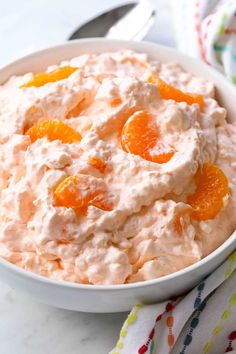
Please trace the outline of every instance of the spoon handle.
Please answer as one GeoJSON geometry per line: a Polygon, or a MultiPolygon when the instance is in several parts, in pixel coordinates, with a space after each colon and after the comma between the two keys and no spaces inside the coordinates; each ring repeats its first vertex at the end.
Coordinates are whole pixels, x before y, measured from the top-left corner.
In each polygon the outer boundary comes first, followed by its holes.
{"type": "Polygon", "coordinates": [[[145,36],[153,24],[156,14],[155,9],[152,5],[149,0],[140,0],[138,4],[122,18],[113,25],[109,30],[105,36],[106,38],[111,39],[142,40],[145,36]]]}

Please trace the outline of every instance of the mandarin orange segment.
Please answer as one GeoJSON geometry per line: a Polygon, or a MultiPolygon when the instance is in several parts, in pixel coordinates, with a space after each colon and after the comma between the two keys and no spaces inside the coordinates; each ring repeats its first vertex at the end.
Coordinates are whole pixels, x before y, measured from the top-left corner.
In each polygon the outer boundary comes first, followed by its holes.
{"type": "Polygon", "coordinates": [[[197,173],[195,178],[196,184],[196,189],[194,193],[188,197],[187,202],[193,207],[192,217],[197,220],[205,220],[212,219],[216,216],[223,206],[224,199],[229,193],[229,187],[227,178],[221,169],[217,166],[213,164],[209,163],[204,163],[199,169],[197,173]]]}
{"type": "Polygon", "coordinates": [[[84,175],[78,176],[69,176],[58,185],[54,192],[54,200],[55,206],[62,206],[68,208],[72,208],[77,211],[82,210],[86,210],[90,204],[103,210],[108,211],[112,210],[112,205],[108,198],[108,194],[105,187],[98,182],[95,178],[91,180],[88,176],[84,175]]]}
{"type": "Polygon", "coordinates": [[[104,191],[103,193],[98,195],[91,200],[89,204],[90,205],[92,205],[102,210],[107,211],[112,211],[113,209],[113,203],[109,200],[109,196],[107,192],[104,191]]]}
{"type": "Polygon", "coordinates": [[[149,77],[148,81],[157,85],[160,93],[161,98],[166,100],[171,99],[176,101],[177,102],[185,102],[190,105],[197,103],[202,111],[204,107],[204,100],[202,96],[197,94],[186,93],[178,89],[164,81],[157,76],[155,75],[156,76],[152,75],[154,76],[149,77]]]}
{"type": "Polygon", "coordinates": [[[62,80],[67,78],[74,72],[78,69],[70,66],[63,66],[65,67],[60,67],[54,71],[46,73],[39,73],[35,75],[34,76],[30,81],[21,86],[21,88],[36,87],[40,87],[48,83],[50,83],[62,80]]]}
{"type": "Polygon", "coordinates": [[[91,166],[92,166],[98,170],[102,173],[104,173],[106,170],[107,166],[105,162],[104,162],[100,159],[95,156],[91,156],[88,161],[91,166]]]}
{"type": "Polygon", "coordinates": [[[78,102],[79,103],[72,108],[72,109],[67,112],[66,117],[68,119],[72,117],[78,117],[81,113],[84,108],[85,108],[86,104],[86,100],[84,97],[82,100],[78,102]]]}
{"type": "Polygon", "coordinates": [[[122,102],[121,98],[119,97],[115,97],[117,98],[113,98],[110,102],[110,105],[113,107],[115,107],[121,104],[122,102]]]}
{"type": "Polygon", "coordinates": [[[175,149],[171,146],[161,142],[157,142],[155,147],[151,150],[150,150],[148,154],[146,154],[146,159],[153,162],[161,164],[164,163],[168,162],[174,155],[175,151],[175,149]]]}
{"type": "Polygon", "coordinates": [[[47,137],[49,141],[58,140],[59,140],[63,143],[73,143],[78,142],[81,140],[81,136],[79,132],[76,131],[61,121],[55,120],[49,120],[47,121],[43,121],[33,126],[29,129],[27,131],[25,134],[29,135],[31,140],[31,143],[35,142],[36,140],[45,137],[47,137]]]}
{"type": "Polygon", "coordinates": [[[174,149],[160,141],[160,135],[159,130],[153,119],[150,114],[146,111],[138,111],[131,117],[127,121],[124,126],[122,130],[121,137],[121,145],[124,151],[140,156],[146,160],[158,163],[166,163],[171,159],[174,154],[174,149]]]}

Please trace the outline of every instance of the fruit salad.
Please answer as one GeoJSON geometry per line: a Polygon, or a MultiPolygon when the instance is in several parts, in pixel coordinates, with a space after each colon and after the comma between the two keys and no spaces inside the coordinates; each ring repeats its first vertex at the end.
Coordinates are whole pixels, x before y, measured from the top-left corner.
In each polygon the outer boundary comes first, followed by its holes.
{"type": "Polygon", "coordinates": [[[87,284],[121,284],[149,280],[175,272],[198,261],[216,249],[229,237],[236,227],[236,125],[227,123],[227,111],[216,102],[213,84],[186,71],[175,63],[162,63],[148,59],[146,54],[125,50],[100,55],[85,54],[49,67],[42,71],[9,78],[0,88],[0,194],[0,256],[23,269],[55,279],[87,284]]]}

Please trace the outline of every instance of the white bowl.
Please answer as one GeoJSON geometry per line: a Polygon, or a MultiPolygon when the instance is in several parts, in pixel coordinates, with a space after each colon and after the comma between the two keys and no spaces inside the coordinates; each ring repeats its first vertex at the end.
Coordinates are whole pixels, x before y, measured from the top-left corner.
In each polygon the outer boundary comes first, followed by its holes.
{"type": "MultiPolygon", "coordinates": [[[[52,280],[24,270],[0,258],[0,277],[13,287],[27,293],[37,300],[47,304],[66,309],[88,312],[119,312],[129,310],[135,303],[150,303],[167,299],[172,296],[182,294],[191,288],[223,262],[226,258],[236,247],[236,231],[220,247],[208,256],[197,263],[175,273],[156,279],[143,282],[121,285],[100,286],[76,284],[69,282],[52,280]]],[[[113,51],[125,48],[147,53],[151,59],[157,59],[163,62],[174,61],[179,63],[187,70],[198,76],[204,77],[214,83],[217,89],[217,99],[228,111],[228,121],[233,122],[236,118],[236,90],[223,76],[206,65],[182,54],[175,50],[154,44],[145,42],[118,41],[101,39],[91,39],[70,42],[29,55],[11,64],[0,70],[0,83],[4,83],[10,76],[23,74],[30,71],[39,72],[44,70],[48,66],[84,53],[100,53],[106,51],[113,51]]]]}

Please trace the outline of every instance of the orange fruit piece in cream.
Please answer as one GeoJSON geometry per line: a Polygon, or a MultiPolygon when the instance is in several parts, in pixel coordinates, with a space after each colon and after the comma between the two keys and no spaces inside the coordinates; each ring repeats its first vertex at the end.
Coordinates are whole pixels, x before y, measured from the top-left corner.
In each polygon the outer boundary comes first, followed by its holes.
{"type": "Polygon", "coordinates": [[[192,217],[197,220],[205,220],[212,219],[216,216],[223,206],[224,199],[229,193],[229,188],[228,181],[225,175],[221,169],[217,166],[213,164],[209,163],[204,163],[199,169],[195,177],[196,185],[196,189],[194,193],[188,197],[187,202],[193,207],[192,217]]]}
{"type": "Polygon", "coordinates": [[[79,176],[70,176],[63,180],[57,187],[54,192],[54,200],[55,206],[62,206],[68,208],[72,208],[78,210],[86,210],[89,205],[92,205],[103,210],[108,211],[112,210],[112,204],[108,199],[108,194],[104,185],[100,183],[96,178],[92,179],[85,175],[81,175],[79,176]]]}
{"type": "Polygon", "coordinates": [[[21,88],[36,87],[40,87],[48,83],[50,83],[62,80],[67,78],[74,72],[78,69],[73,67],[67,66],[63,66],[65,67],[60,67],[54,71],[46,73],[39,73],[33,76],[33,78],[28,82],[22,85],[21,88]]]}
{"type": "Polygon", "coordinates": [[[151,115],[146,111],[138,111],[129,118],[126,122],[122,130],[121,137],[121,145],[124,151],[137,155],[149,161],[159,163],[166,163],[171,159],[174,154],[174,149],[170,146],[160,141],[160,133],[158,127],[155,122],[151,115]]]}
{"type": "Polygon", "coordinates": [[[104,173],[106,170],[107,166],[105,162],[104,162],[100,159],[94,156],[91,156],[88,161],[89,164],[93,167],[100,171],[102,173],[104,173]]]}
{"type": "Polygon", "coordinates": [[[84,98],[76,104],[72,109],[67,112],[66,117],[68,119],[72,117],[76,117],[80,115],[83,109],[85,108],[86,104],[86,99],[84,98]]]}
{"type": "Polygon", "coordinates": [[[176,101],[177,102],[185,102],[190,105],[198,103],[200,110],[203,110],[204,106],[204,100],[202,96],[197,94],[186,93],[178,89],[164,81],[157,76],[155,75],[156,76],[152,75],[154,76],[149,77],[148,81],[157,85],[162,99],[171,99],[176,101]]]}
{"type": "Polygon", "coordinates": [[[81,140],[81,136],[79,132],[76,131],[61,121],[55,120],[47,120],[39,123],[33,126],[27,130],[25,134],[29,135],[32,143],[41,138],[46,137],[51,141],[55,140],[59,140],[63,143],[73,143],[78,142],[81,140]]]}

